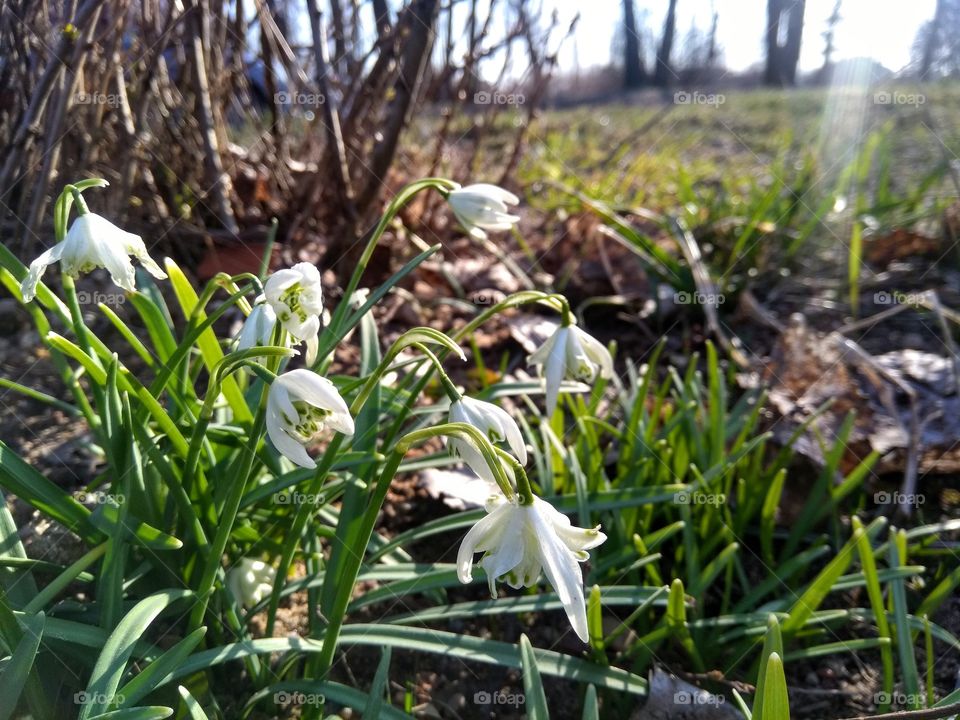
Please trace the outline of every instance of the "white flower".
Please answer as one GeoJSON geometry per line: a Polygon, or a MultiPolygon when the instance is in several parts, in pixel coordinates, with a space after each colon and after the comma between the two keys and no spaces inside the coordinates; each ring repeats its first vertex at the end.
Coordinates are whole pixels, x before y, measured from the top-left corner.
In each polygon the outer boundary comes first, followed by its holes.
{"type": "Polygon", "coordinates": [[[284,328],[297,342],[307,342],[307,363],[312,365],[317,349],[317,338],[320,328],[320,316],[323,310],[321,276],[316,266],[307,262],[301,262],[288,269],[282,269],[272,274],[265,284],[264,289],[266,300],[270,305],[284,328]]]}
{"type": "Polygon", "coordinates": [[[586,551],[603,543],[607,538],[598,528],[588,529],[572,526],[569,519],[543,500],[535,497],[532,505],[522,505],[499,496],[493,496],[486,505],[487,513],[464,537],[458,553],[458,577],[463,584],[471,581],[474,553],[485,553],[478,564],[486,571],[492,597],[496,597],[495,580],[504,579],[513,587],[533,586],[543,570],[560,599],[575,632],[584,642],[588,641],[587,622],[580,563],[590,558],[586,551]]]}
{"type": "Polygon", "coordinates": [[[269,595],[272,591],[276,576],[275,568],[261,561],[248,558],[243,558],[232,568],[227,572],[226,583],[231,593],[243,606],[248,608],[256,605],[269,595]]]}
{"type": "MultiPolygon", "coordinates": [[[[527,454],[521,432],[515,420],[504,410],[495,404],[466,397],[451,404],[449,412],[449,421],[466,423],[477,428],[493,443],[506,442],[521,464],[526,464],[527,454]]],[[[496,482],[493,472],[481,453],[471,441],[462,438],[451,437],[448,442],[452,454],[459,458],[479,476],[491,482],[496,482]]],[[[505,465],[508,475],[512,476],[512,469],[505,465]]]]}
{"type": "Polygon", "coordinates": [[[469,234],[479,240],[487,237],[485,230],[508,230],[520,220],[519,216],[509,214],[507,205],[516,205],[520,201],[515,195],[499,187],[489,184],[474,184],[448,192],[447,200],[458,221],[469,234]]]}
{"type": "Polygon", "coordinates": [[[575,325],[559,327],[554,333],[542,346],[529,356],[528,364],[541,366],[540,371],[545,380],[547,416],[552,415],[556,407],[560,385],[563,380],[573,380],[593,383],[598,376],[606,379],[613,378],[613,361],[608,349],[597,340],[575,325]]]}
{"type": "Polygon", "coordinates": [[[272,344],[273,335],[277,320],[277,316],[271,305],[263,301],[263,295],[256,299],[255,303],[236,338],[237,343],[236,350],[244,350],[260,346],[268,346],[272,344]]]}
{"type": "Polygon", "coordinates": [[[30,265],[28,273],[20,285],[24,302],[28,302],[35,297],[37,284],[49,265],[60,261],[63,273],[75,278],[98,267],[107,268],[115,284],[132,293],[135,289],[135,270],[130,256],[137,258],[149,273],[160,280],[167,277],[163,270],[150,257],[140,236],[122,230],[100,215],[88,212],[75,218],[64,240],[40,255],[30,265]]]}
{"type": "Polygon", "coordinates": [[[296,369],[277,376],[271,385],[268,395],[266,413],[267,432],[276,449],[298,466],[315,469],[316,465],[303,447],[324,429],[325,425],[348,436],[354,433],[354,422],[345,403],[333,383],[308,369],[296,369]]]}

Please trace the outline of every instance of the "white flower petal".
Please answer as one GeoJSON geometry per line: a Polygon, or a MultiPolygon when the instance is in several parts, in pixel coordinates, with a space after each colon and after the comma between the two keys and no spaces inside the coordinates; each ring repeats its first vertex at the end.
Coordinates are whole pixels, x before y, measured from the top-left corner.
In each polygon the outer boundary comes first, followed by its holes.
{"type": "Polygon", "coordinates": [[[467,533],[461,542],[457,557],[458,577],[461,583],[469,583],[472,579],[473,556],[479,552],[485,552],[490,546],[491,539],[503,523],[506,515],[512,508],[508,505],[503,505],[492,510],[488,509],[489,514],[477,522],[467,533]]]}
{"type": "Polygon", "coordinates": [[[337,413],[349,414],[348,408],[333,383],[327,379],[308,369],[296,369],[279,376],[275,382],[281,382],[294,397],[301,399],[316,407],[337,413]]]}
{"type": "Polygon", "coordinates": [[[588,642],[589,637],[587,629],[586,609],[582,586],[582,574],[577,560],[573,554],[553,532],[551,526],[545,520],[535,505],[532,515],[540,541],[540,554],[545,574],[559,597],[573,629],[583,642],[588,642]]]}
{"type": "Polygon", "coordinates": [[[316,360],[318,349],[318,335],[315,334],[306,338],[306,353],[305,360],[308,366],[312,366],[316,360]]]}
{"type": "Polygon", "coordinates": [[[44,252],[32,261],[27,274],[21,283],[20,289],[24,302],[30,302],[35,296],[38,283],[49,265],[59,261],[64,248],[64,243],[61,242],[44,252]]]}
{"type": "Polygon", "coordinates": [[[317,465],[299,442],[288,434],[280,425],[267,422],[267,431],[271,441],[280,453],[299,466],[310,469],[314,469],[317,465]]]}
{"type": "Polygon", "coordinates": [[[585,354],[590,361],[599,367],[601,377],[608,379],[613,378],[613,360],[608,349],[596,339],[575,325],[572,329],[582,347],[585,354]]]}
{"type": "Polygon", "coordinates": [[[502,188],[491,184],[483,183],[477,183],[463,188],[462,192],[468,191],[479,194],[485,195],[507,205],[515,205],[519,203],[519,197],[502,188]]]}
{"type": "Polygon", "coordinates": [[[566,374],[566,354],[567,328],[560,328],[557,332],[557,340],[544,364],[543,373],[545,381],[546,403],[546,417],[551,417],[556,409],[560,386],[566,374]]]}

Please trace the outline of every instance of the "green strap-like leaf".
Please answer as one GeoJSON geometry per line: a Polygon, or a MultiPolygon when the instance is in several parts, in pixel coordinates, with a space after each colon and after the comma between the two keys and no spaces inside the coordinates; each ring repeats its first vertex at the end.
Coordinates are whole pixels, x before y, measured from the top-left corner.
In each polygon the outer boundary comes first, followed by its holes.
{"type": "Polygon", "coordinates": [[[45,619],[43,613],[24,618],[21,622],[25,629],[20,640],[3,670],[0,674],[0,720],[6,720],[11,717],[26,684],[35,660],[43,632],[45,619]]]}
{"type": "Polygon", "coordinates": [[[527,635],[523,634],[520,641],[520,650],[523,673],[523,679],[525,695],[525,708],[527,712],[527,717],[531,720],[549,720],[549,713],[542,681],[538,668],[536,655],[527,635]]]}
{"type": "Polygon", "coordinates": [[[191,594],[188,590],[168,590],[153,594],[142,600],[128,612],[109,636],[95,665],[86,692],[91,701],[83,704],[79,716],[81,720],[89,720],[95,715],[104,713],[118,702],[117,690],[128,661],[139,639],[157,616],[170,604],[191,594]]]}
{"type": "MultiPolygon", "coordinates": [[[[779,654],[773,652],[767,661],[766,672],[766,681],[761,699],[762,707],[762,717],[766,720],[790,720],[789,699],[783,664],[779,654]]],[[[754,719],[760,716],[754,713],[754,719]]]]}

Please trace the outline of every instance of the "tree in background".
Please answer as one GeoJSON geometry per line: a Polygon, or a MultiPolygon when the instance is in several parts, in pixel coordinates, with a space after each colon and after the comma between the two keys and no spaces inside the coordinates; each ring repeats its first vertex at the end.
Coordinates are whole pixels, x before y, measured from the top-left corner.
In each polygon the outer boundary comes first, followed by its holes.
{"type": "Polygon", "coordinates": [[[636,14],[635,0],[623,0],[624,22],[624,83],[625,89],[630,90],[640,88],[645,84],[647,77],[642,56],[642,48],[636,14]]]}
{"type": "Polygon", "coordinates": [[[671,55],[674,42],[676,26],[676,8],[677,0],[670,0],[668,9],[664,24],[663,32],[660,44],[657,51],[654,75],[654,83],[657,87],[666,88],[670,86],[671,80],[674,75],[670,62],[671,55]]]}
{"type": "Polygon", "coordinates": [[[823,63],[818,74],[818,81],[825,82],[829,79],[829,75],[832,67],[832,58],[835,51],[835,45],[834,40],[836,28],[842,18],[840,11],[842,0],[836,0],[834,7],[831,14],[827,19],[827,26],[825,31],[821,35],[824,41],[823,58],[823,63]]]}
{"type": "Polygon", "coordinates": [[[938,77],[955,76],[960,75],[960,0],[937,0],[934,17],[922,26],[915,39],[912,52],[913,62],[918,68],[918,73],[921,80],[926,80],[938,77]]]}
{"type": "Polygon", "coordinates": [[[782,0],[768,0],[767,5],[768,23],[765,38],[767,52],[764,79],[766,84],[776,86],[789,86],[796,84],[796,73],[800,53],[806,0],[793,0],[787,8],[782,0]]]}

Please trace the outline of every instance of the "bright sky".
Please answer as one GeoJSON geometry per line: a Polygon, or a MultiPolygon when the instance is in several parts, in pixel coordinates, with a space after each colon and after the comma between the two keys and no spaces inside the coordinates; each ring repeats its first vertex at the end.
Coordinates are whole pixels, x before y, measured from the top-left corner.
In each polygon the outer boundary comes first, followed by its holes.
{"type": "MultiPolygon", "coordinates": [[[[842,18],[835,35],[835,60],[857,57],[872,57],[894,72],[909,64],[912,43],[919,27],[933,16],[935,0],[843,0],[840,11],[842,18]]],[[[726,66],[733,70],[741,70],[762,61],[764,32],[766,23],[766,0],[677,0],[677,42],[681,43],[693,23],[705,32],[709,29],[714,5],[719,14],[718,39],[726,66]]],[[[581,18],[575,40],[576,48],[567,46],[560,57],[563,70],[573,70],[575,56],[582,68],[608,64],[611,52],[611,28],[622,21],[622,0],[543,0],[545,8],[557,8],[563,18],[570,18],[579,10],[581,18]]],[[[823,32],[836,0],[807,0],[800,70],[815,70],[822,64],[823,32]]],[[[638,10],[647,13],[647,24],[659,38],[668,0],[637,0],[638,10]]]]}

